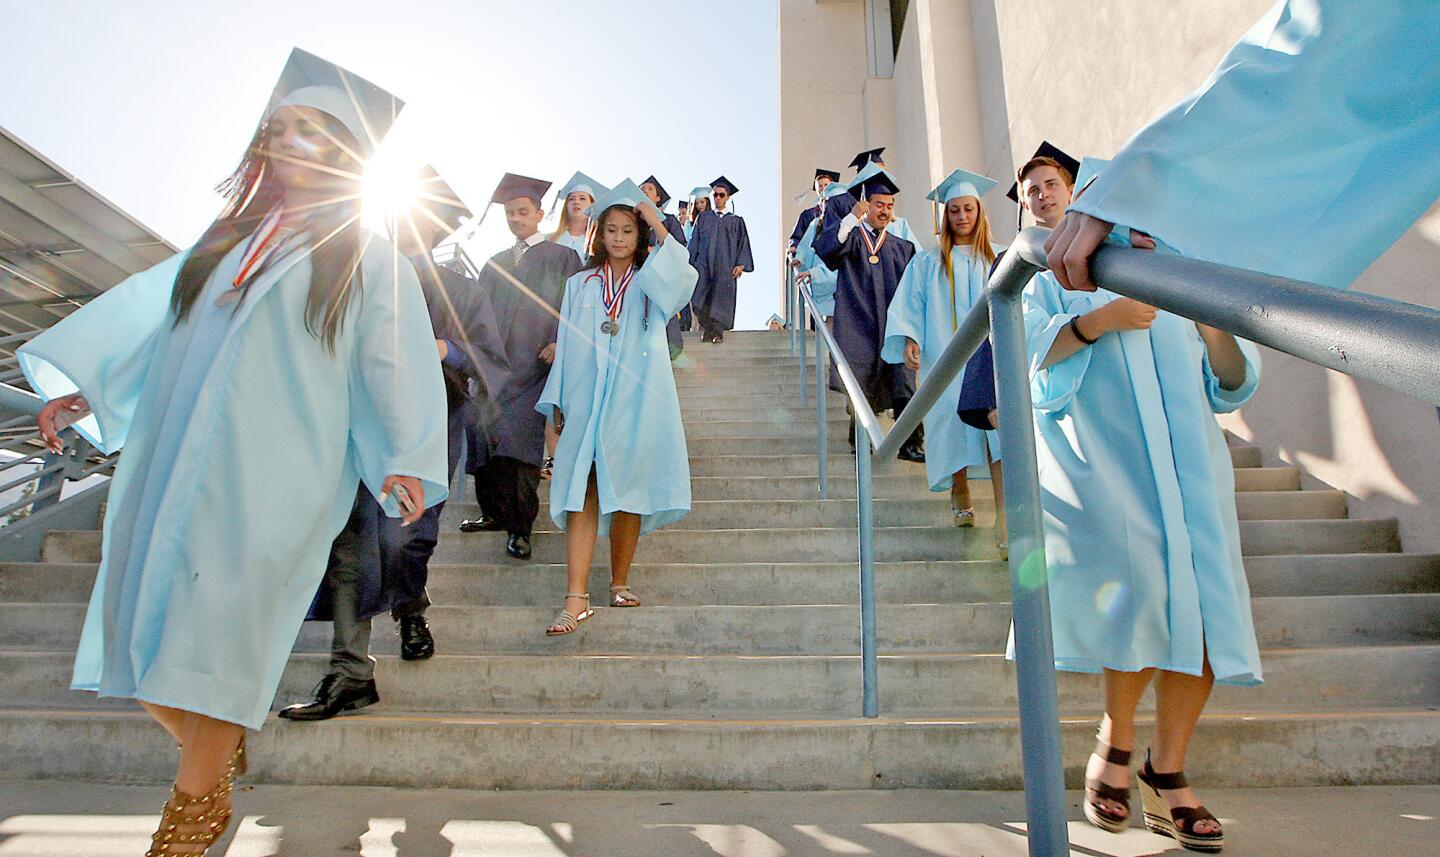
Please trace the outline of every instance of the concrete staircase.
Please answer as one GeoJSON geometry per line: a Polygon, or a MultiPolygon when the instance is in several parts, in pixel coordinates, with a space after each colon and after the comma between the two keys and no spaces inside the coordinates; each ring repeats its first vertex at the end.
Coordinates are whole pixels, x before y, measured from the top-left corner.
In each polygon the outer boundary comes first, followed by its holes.
{"type": "MultiPolygon", "coordinates": [[[[918,466],[902,464],[876,479],[881,718],[860,719],[854,467],[846,446],[843,400],[829,397],[831,500],[815,500],[814,408],[795,404],[795,368],[785,333],[733,333],[718,347],[691,340],[677,372],[692,462],[695,510],[683,523],[642,539],[631,581],[644,607],[601,610],[576,636],[549,640],[542,635],[563,593],[564,540],[543,510],[531,563],[508,560],[500,534],[459,535],[453,525],[476,512],[468,486],[451,501],[431,577],[432,621],[441,654],[426,663],[401,663],[388,620],[376,619],[382,703],[355,716],[318,724],[271,723],[251,740],[253,779],[278,783],[508,788],[1012,788],[1020,786],[1014,671],[1002,658],[1008,622],[1008,576],[987,528],[951,528],[946,497],[927,493],[918,466]]],[[[1295,468],[1262,466],[1258,448],[1235,446],[1241,527],[1268,683],[1257,689],[1218,688],[1198,735],[1188,770],[1202,784],[1235,786],[1434,782],[1440,767],[1440,556],[1402,553],[1393,520],[1347,520],[1345,498],[1338,491],[1302,490],[1295,468]]],[[[0,776],[164,782],[173,774],[174,746],[130,704],[67,691],[67,678],[99,552],[99,532],[52,532],[41,563],[0,565],[0,776]]],[[[1078,784],[1101,699],[1096,678],[1059,676],[1069,778],[1078,784]]],[[[329,625],[311,624],[302,631],[275,705],[303,699],[325,670],[329,625]]],[[[590,590],[604,600],[608,548],[601,542],[590,590]]],[[[994,519],[984,482],[976,484],[981,524],[994,519]]]]}

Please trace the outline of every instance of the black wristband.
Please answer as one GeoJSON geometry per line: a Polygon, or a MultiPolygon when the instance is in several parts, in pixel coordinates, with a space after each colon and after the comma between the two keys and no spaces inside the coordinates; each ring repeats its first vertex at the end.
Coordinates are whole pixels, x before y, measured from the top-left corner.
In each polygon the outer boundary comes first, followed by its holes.
{"type": "Polygon", "coordinates": [[[1087,346],[1094,345],[1098,340],[1098,338],[1094,339],[1088,338],[1079,330],[1078,325],[1079,316],[1072,317],[1068,325],[1075,336],[1081,342],[1087,346]]]}

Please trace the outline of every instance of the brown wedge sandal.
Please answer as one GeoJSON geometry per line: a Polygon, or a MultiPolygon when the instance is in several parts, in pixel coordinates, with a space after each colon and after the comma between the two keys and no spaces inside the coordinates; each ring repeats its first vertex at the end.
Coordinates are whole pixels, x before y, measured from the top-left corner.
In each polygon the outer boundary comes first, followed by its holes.
{"type": "Polygon", "coordinates": [[[1197,822],[1212,821],[1219,827],[1218,820],[1203,806],[1170,808],[1160,792],[1189,787],[1184,772],[1160,773],[1153,771],[1148,750],[1146,760],[1139,774],[1146,827],[1152,832],[1175,839],[1187,850],[1208,853],[1218,853],[1224,848],[1224,834],[1222,829],[1206,835],[1193,832],[1197,822]]]}
{"type": "MultiPolygon", "coordinates": [[[[1086,819],[1095,826],[1112,833],[1121,833],[1130,826],[1129,808],[1130,790],[1128,786],[1121,788],[1110,785],[1098,779],[1087,779],[1085,783],[1086,795],[1083,808],[1086,819]],[[1125,806],[1126,814],[1122,816],[1106,810],[1099,802],[1104,800],[1125,806]]],[[[1128,771],[1132,751],[1115,749],[1097,740],[1096,748],[1092,755],[1102,758],[1106,763],[1125,767],[1128,771]]]]}

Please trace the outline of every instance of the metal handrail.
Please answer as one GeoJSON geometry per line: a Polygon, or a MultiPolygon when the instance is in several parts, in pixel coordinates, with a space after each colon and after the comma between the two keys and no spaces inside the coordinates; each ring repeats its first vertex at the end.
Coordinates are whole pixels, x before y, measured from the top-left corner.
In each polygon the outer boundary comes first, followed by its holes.
{"type": "MultiPolygon", "coordinates": [[[[819,341],[834,352],[834,364],[863,433],[857,432],[857,517],[860,547],[862,650],[862,709],[867,718],[878,714],[874,640],[872,466],[889,467],[901,445],[949,387],[989,332],[993,342],[1007,521],[1022,752],[1031,855],[1061,856],[1069,853],[1059,721],[1035,441],[1021,293],[1035,273],[1048,268],[1043,246],[1049,230],[1033,226],[1020,234],[993,271],[986,288],[987,300],[973,306],[888,433],[883,435],[844,356],[823,323],[816,325],[819,341]]],[[[1105,245],[1091,258],[1091,279],[1108,290],[1298,357],[1440,405],[1440,310],[1169,255],[1105,245]]],[[[795,291],[818,318],[809,289],[796,281],[795,291]]],[[[817,400],[818,436],[823,438],[824,404],[817,400]]]]}

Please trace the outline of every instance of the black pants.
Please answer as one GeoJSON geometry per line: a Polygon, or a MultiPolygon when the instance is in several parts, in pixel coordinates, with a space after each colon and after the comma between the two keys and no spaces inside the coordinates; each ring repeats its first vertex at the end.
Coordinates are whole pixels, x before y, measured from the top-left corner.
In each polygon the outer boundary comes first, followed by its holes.
{"type": "Polygon", "coordinates": [[[695,317],[702,332],[707,338],[713,338],[719,335],[723,335],[726,328],[710,316],[709,312],[703,307],[698,306],[694,308],[695,317]]]}
{"type": "Polygon", "coordinates": [[[540,467],[513,458],[494,456],[474,473],[477,502],[487,515],[491,516],[512,535],[530,536],[539,510],[538,488],[540,481],[540,467]]]}

